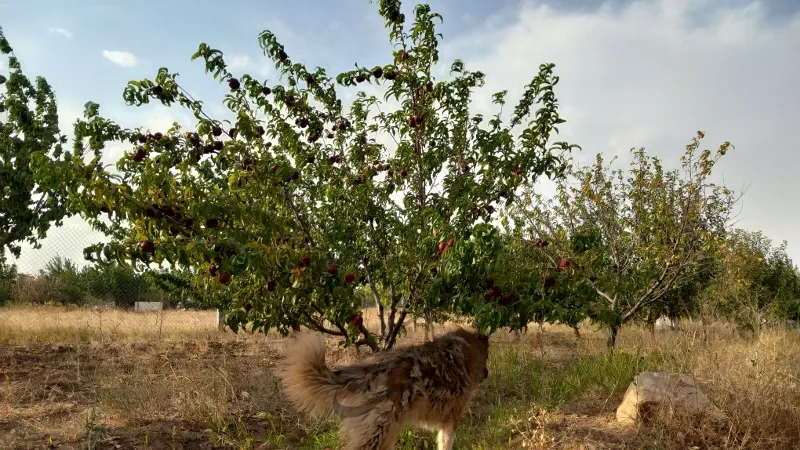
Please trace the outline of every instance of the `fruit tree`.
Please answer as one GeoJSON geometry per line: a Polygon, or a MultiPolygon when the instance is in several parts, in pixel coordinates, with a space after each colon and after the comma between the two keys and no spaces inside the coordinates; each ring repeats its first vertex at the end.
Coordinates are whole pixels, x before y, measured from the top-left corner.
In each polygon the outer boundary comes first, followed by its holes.
{"type": "Polygon", "coordinates": [[[724,246],[726,229],[736,199],[726,187],[716,185],[709,180],[715,163],[731,148],[726,142],[714,153],[709,150],[697,152],[704,133],[698,132],[682,157],[680,169],[665,171],[659,158],[648,156],[643,149],[634,151],[630,172],[606,167],[600,154],[592,167],[573,170],[574,184],[566,179],[561,181],[554,199],[543,200],[540,195],[530,194],[514,213],[529,239],[535,239],[533,258],[547,257],[552,272],[561,282],[592,287],[582,302],[590,318],[610,327],[609,347],[613,347],[620,327],[650,309],[663,312],[665,300],[686,301],[670,294],[677,289],[702,281],[706,271],[713,270],[714,255],[724,246]]]}
{"type": "Polygon", "coordinates": [[[486,305],[484,280],[499,247],[499,234],[492,222],[498,210],[514,203],[518,187],[530,185],[542,176],[561,177],[568,153],[576,146],[551,141],[562,122],[553,89],[558,81],[551,64],[541,65],[505,124],[500,118],[507,92],[492,97],[501,112],[487,119],[469,110],[472,93],[485,82],[483,73],[466,69],[462,60],[453,61],[447,81],[431,76],[439,58],[435,21],[442,19],[426,5],[416,5],[409,24],[398,0],[381,0],[378,5],[394,49],[390,59],[331,76],[321,67],[311,68],[297,61],[269,30],[259,35],[259,45],[280,71],[280,80],[260,80],[246,73],[231,73],[221,52],[202,42],[193,58],[203,61],[206,71],[229,89],[224,101],[232,118],[211,118],[202,102],[189,95],[168,68],[161,68],[155,78],[129,82],[123,96],[131,106],[155,102],[189,108],[197,119],[196,127],[186,130],[176,125],[166,130],[124,129],[99,115],[98,104],[88,103],[84,120],[76,125],[76,151],[100,154],[108,142],[119,141],[131,147],[117,165],[118,174],[98,171],[75,201],[86,217],[113,236],[113,242],[89,249],[92,258],[144,263],[171,263],[193,269],[197,285],[222,292],[232,301],[225,322],[235,330],[246,324],[253,330],[278,329],[282,334],[301,325],[379,350],[393,347],[409,313],[470,316],[482,330],[506,326],[508,314],[502,315],[494,298],[486,305]],[[359,286],[369,286],[379,321],[370,329],[360,313],[359,286]],[[382,98],[360,90],[349,108],[341,101],[340,92],[366,85],[383,92],[382,98]],[[108,211],[109,227],[100,222],[99,212],[108,211]]]}
{"type": "Polygon", "coordinates": [[[18,258],[21,251],[20,243],[27,242],[37,248],[52,224],[58,226],[67,214],[66,201],[69,186],[74,186],[76,174],[71,170],[73,157],[69,152],[64,152],[62,147],[66,140],[59,132],[57,107],[53,91],[45,79],[38,76],[33,84],[24,74],[20,63],[0,27],[0,53],[8,59],[8,73],[0,73],[0,85],[5,86],[5,92],[0,93],[0,267],[5,263],[5,251],[9,251],[18,258]]]}

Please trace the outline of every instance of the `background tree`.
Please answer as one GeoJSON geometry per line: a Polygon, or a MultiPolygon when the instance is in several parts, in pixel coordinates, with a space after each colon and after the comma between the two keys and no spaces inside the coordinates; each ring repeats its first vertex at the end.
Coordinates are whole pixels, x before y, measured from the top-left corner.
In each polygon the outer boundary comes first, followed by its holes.
{"type": "Polygon", "coordinates": [[[12,291],[18,275],[17,272],[17,268],[15,264],[9,264],[5,255],[4,252],[0,254],[0,306],[7,304],[12,298],[12,291]]]}
{"type": "Polygon", "coordinates": [[[529,201],[514,213],[524,227],[529,239],[536,239],[538,251],[545,255],[556,270],[569,275],[564,281],[571,283],[591,283],[594,293],[587,301],[589,317],[608,326],[610,330],[608,346],[614,346],[620,326],[656,306],[664,310],[667,301],[680,301],[670,293],[696,282],[705,271],[712,269],[707,260],[724,242],[726,228],[735,199],[730,191],[709,181],[713,166],[731,147],[726,142],[713,155],[710,150],[698,151],[703,134],[698,132],[681,159],[681,169],[664,171],[660,159],[646,155],[643,149],[634,151],[630,171],[605,167],[600,154],[591,168],[573,170],[570,181],[561,181],[555,199],[544,201],[540,195],[528,194],[529,201]]]}
{"type": "Polygon", "coordinates": [[[790,258],[786,254],[786,241],[776,247],[762,232],[737,229],[730,232],[720,256],[723,268],[704,294],[708,308],[718,316],[731,319],[744,329],[758,333],[764,321],[800,320],[800,274],[790,258]]]}
{"type": "Polygon", "coordinates": [[[71,170],[72,155],[61,148],[67,139],[59,132],[57,106],[53,91],[45,79],[38,76],[33,84],[23,73],[21,65],[0,27],[0,53],[8,59],[8,73],[0,73],[0,85],[5,86],[5,92],[0,93],[0,255],[8,251],[18,258],[21,251],[20,243],[25,241],[37,248],[52,224],[59,226],[63,218],[68,215],[66,197],[75,175],[71,170]]]}
{"type": "Polygon", "coordinates": [[[311,69],[293,59],[269,30],[259,35],[259,44],[281,73],[280,83],[229,72],[221,52],[203,43],[193,57],[204,61],[206,70],[230,89],[224,101],[231,114],[230,120],[210,118],[203,105],[184,90],[166,67],[155,78],[129,82],[123,97],[132,106],[157,101],[169,106],[176,103],[193,111],[198,121],[195,129],[185,131],[177,124],[168,130],[124,129],[99,115],[98,104],[87,104],[85,119],[76,124],[75,155],[100,154],[108,141],[122,141],[132,148],[117,164],[118,174],[96,172],[73,198],[73,206],[114,241],[89,249],[89,258],[152,263],[170,262],[198,273],[196,285],[233,299],[225,321],[234,330],[247,323],[252,331],[304,326],[376,348],[392,348],[408,314],[468,315],[484,330],[508,325],[508,315],[496,313],[484,298],[486,276],[499,239],[497,229],[489,224],[498,209],[516,202],[516,188],[535,182],[540,176],[562,176],[567,153],[575,146],[550,140],[562,122],[553,89],[558,80],[551,64],[542,65],[513,111],[508,126],[501,121],[506,91],[493,95],[500,112],[488,119],[468,111],[472,90],[483,85],[484,74],[470,71],[458,60],[451,65],[451,80],[435,80],[431,74],[439,59],[435,21],[442,19],[426,5],[416,5],[409,26],[397,0],[381,0],[378,5],[395,49],[389,63],[355,69],[331,78],[322,67],[311,69]],[[368,285],[380,314],[379,330],[370,330],[363,324],[356,287],[368,285]],[[371,83],[384,90],[383,100],[359,91],[353,104],[346,110],[337,90],[371,83]],[[102,210],[107,210],[111,226],[99,219],[102,210]],[[390,98],[398,105],[392,112],[390,98]]]}

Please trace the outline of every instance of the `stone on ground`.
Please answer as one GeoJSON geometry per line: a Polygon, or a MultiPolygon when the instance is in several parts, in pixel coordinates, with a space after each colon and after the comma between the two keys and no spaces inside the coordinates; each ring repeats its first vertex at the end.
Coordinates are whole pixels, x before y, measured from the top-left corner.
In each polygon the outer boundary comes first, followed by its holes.
{"type": "Polygon", "coordinates": [[[682,409],[688,412],[698,412],[705,413],[713,418],[720,419],[724,418],[724,414],[711,402],[692,377],[684,374],[661,372],[643,372],[638,374],[628,388],[621,403],[616,410],[616,418],[619,423],[627,425],[635,425],[641,418],[643,409],[647,408],[664,406],[669,408],[682,409]]]}

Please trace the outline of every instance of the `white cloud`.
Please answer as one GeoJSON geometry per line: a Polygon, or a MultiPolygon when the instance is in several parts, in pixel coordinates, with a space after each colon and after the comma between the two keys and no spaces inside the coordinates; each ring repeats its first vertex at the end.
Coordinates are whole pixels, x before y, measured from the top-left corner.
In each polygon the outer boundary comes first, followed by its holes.
{"type": "Polygon", "coordinates": [[[745,5],[679,0],[636,1],[623,8],[602,8],[595,12],[556,11],[540,3],[523,3],[488,19],[471,33],[443,45],[443,62],[462,57],[469,69],[486,72],[487,82],[474,103],[475,112],[496,112],[490,94],[508,88],[511,111],[524,87],[536,74],[540,63],[553,62],[560,81],[556,88],[562,116],[566,121],[558,138],[581,145],[584,150],[576,155],[585,163],[597,153],[627,157],[629,148],[645,146],[649,153],[661,156],[668,167],[674,166],[697,129],[707,132],[703,147],[714,149],[727,139],[736,147],[718,166],[719,175],[734,190],[750,185],[743,201],[739,226],[762,230],[775,241],[789,240],[789,251],[795,261],[800,261],[800,210],[789,205],[786,193],[800,191],[800,178],[795,173],[800,164],[800,132],[795,122],[800,115],[800,90],[795,87],[800,75],[800,60],[796,57],[800,42],[800,16],[768,20],[762,3],[754,2],[745,5]]]}
{"type": "Polygon", "coordinates": [[[246,54],[233,54],[224,57],[229,70],[234,74],[239,73],[249,73],[252,75],[260,77],[272,77],[275,73],[274,64],[268,57],[260,57],[259,59],[255,59],[246,54]]]}
{"type": "Polygon", "coordinates": [[[116,64],[120,66],[128,68],[137,66],[142,61],[133,54],[129,52],[120,51],[112,50],[114,51],[107,50],[103,50],[103,57],[116,64]]]}
{"type": "Polygon", "coordinates": [[[252,63],[252,61],[247,53],[242,55],[232,55],[228,57],[226,62],[230,70],[235,71],[244,69],[248,68],[252,63]]]}
{"type": "Polygon", "coordinates": [[[67,38],[72,38],[74,34],[70,31],[66,29],[57,27],[50,27],[49,26],[48,31],[52,33],[59,34],[67,38]]]}

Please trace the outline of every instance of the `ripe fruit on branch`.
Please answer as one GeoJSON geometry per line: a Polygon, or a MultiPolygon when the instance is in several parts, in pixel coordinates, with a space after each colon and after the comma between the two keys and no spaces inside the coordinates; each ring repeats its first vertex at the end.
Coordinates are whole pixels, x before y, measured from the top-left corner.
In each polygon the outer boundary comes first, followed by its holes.
{"type": "Polygon", "coordinates": [[[231,278],[231,274],[228,272],[223,272],[219,277],[219,282],[223,284],[227,284],[230,282],[231,278]]]}
{"type": "Polygon", "coordinates": [[[303,267],[307,267],[310,263],[311,261],[311,257],[307,255],[303,255],[305,256],[301,256],[300,260],[301,264],[303,267]]]}
{"type": "Polygon", "coordinates": [[[238,90],[240,86],[240,82],[235,78],[231,78],[228,82],[229,88],[232,90],[238,90]]]}
{"type": "Polygon", "coordinates": [[[487,276],[485,280],[488,287],[489,286],[493,286],[495,281],[493,277],[489,276],[487,276]]]}
{"type": "Polygon", "coordinates": [[[357,328],[361,327],[363,323],[363,317],[359,314],[353,314],[350,318],[350,322],[357,328]]]}
{"type": "Polygon", "coordinates": [[[406,170],[401,170],[400,175],[405,178],[408,174],[406,170]]]}
{"type": "Polygon", "coordinates": [[[522,172],[522,170],[518,168],[513,170],[512,169],[512,174],[513,173],[518,176],[521,176],[522,172]]]}
{"type": "Polygon", "coordinates": [[[285,105],[289,106],[293,106],[295,104],[295,100],[293,95],[290,94],[285,97],[284,100],[285,105]]]}
{"type": "Polygon", "coordinates": [[[144,149],[138,149],[133,156],[133,161],[137,162],[141,162],[145,157],[146,153],[144,149]]]}
{"type": "Polygon", "coordinates": [[[494,286],[491,286],[491,291],[495,297],[497,297],[501,295],[501,290],[500,286],[496,285],[492,285],[494,286]]]}
{"type": "Polygon", "coordinates": [[[153,135],[153,139],[156,141],[160,141],[163,136],[163,134],[159,132],[157,132],[153,135]]]}
{"type": "Polygon", "coordinates": [[[213,277],[217,276],[218,267],[217,266],[212,264],[209,269],[209,274],[213,277]]]}
{"type": "Polygon", "coordinates": [[[155,249],[154,243],[150,240],[145,240],[140,243],[140,249],[145,253],[153,253],[155,249]]]}
{"type": "Polygon", "coordinates": [[[509,304],[510,298],[508,295],[504,294],[503,294],[498,301],[498,304],[502,306],[506,306],[509,304]]]}
{"type": "Polygon", "coordinates": [[[489,290],[485,292],[484,297],[485,300],[488,301],[492,300],[494,297],[494,293],[490,290],[489,290]]]}
{"type": "Polygon", "coordinates": [[[391,70],[385,73],[385,78],[388,80],[392,81],[396,79],[397,77],[397,72],[393,70],[391,70]]]}
{"type": "Polygon", "coordinates": [[[411,116],[408,121],[408,124],[410,128],[414,128],[417,126],[418,122],[418,120],[416,116],[411,116]]]}
{"type": "Polygon", "coordinates": [[[338,266],[335,264],[331,263],[328,267],[328,273],[334,275],[338,273],[338,266]]]}
{"type": "Polygon", "coordinates": [[[308,85],[312,85],[315,84],[315,80],[314,76],[309,74],[305,78],[305,80],[308,85]]]}
{"type": "Polygon", "coordinates": [[[270,88],[265,86],[266,87],[263,87],[261,92],[262,92],[263,95],[268,95],[272,92],[270,88]]]}
{"type": "Polygon", "coordinates": [[[361,83],[365,81],[367,79],[362,75],[360,74],[356,76],[355,79],[357,83],[361,83]]]}
{"type": "Polygon", "coordinates": [[[454,243],[454,239],[450,239],[447,243],[447,247],[453,247],[454,243]]]}
{"type": "Polygon", "coordinates": [[[138,142],[142,144],[146,143],[147,139],[145,135],[141,134],[139,134],[138,138],[138,142]]]}
{"type": "Polygon", "coordinates": [[[438,248],[440,253],[444,251],[447,247],[447,243],[443,242],[441,242],[440,244],[439,242],[438,248]]]}
{"type": "Polygon", "coordinates": [[[376,66],[372,69],[372,73],[375,78],[381,78],[383,74],[383,70],[380,66],[376,66]]]}
{"type": "Polygon", "coordinates": [[[559,262],[558,267],[559,270],[563,270],[569,268],[571,263],[570,262],[568,258],[561,258],[563,259],[559,262]]]}
{"type": "Polygon", "coordinates": [[[287,53],[283,50],[280,50],[278,53],[278,58],[281,62],[285,61],[288,57],[287,53]]]}
{"type": "Polygon", "coordinates": [[[230,128],[229,132],[228,133],[231,139],[234,139],[236,135],[237,131],[238,130],[234,127],[235,128],[230,128]]]}
{"type": "Polygon", "coordinates": [[[344,279],[347,284],[351,283],[356,279],[355,274],[351,273],[347,273],[344,279]]]}
{"type": "Polygon", "coordinates": [[[198,134],[194,132],[189,132],[191,133],[186,133],[185,137],[188,142],[197,147],[200,143],[200,138],[198,134]]]}

